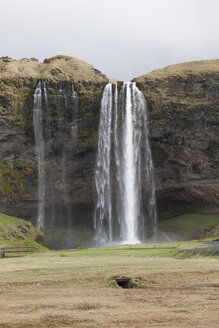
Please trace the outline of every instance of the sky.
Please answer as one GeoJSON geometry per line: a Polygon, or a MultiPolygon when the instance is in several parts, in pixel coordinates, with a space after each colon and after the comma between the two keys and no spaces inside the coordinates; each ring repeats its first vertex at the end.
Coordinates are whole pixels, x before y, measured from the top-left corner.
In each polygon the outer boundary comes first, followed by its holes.
{"type": "Polygon", "coordinates": [[[219,0],[0,0],[0,56],[7,56],[17,59],[34,57],[41,61],[49,57],[60,54],[76,57],[88,62],[111,78],[128,81],[135,77],[165,66],[187,61],[219,58],[219,0]]]}

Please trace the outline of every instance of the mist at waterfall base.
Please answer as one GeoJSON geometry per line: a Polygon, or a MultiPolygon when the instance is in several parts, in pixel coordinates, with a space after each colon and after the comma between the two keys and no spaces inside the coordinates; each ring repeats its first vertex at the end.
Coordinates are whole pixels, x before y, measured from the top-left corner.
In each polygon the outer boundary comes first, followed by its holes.
{"type": "Polygon", "coordinates": [[[157,240],[157,220],[154,177],[152,157],[149,142],[147,122],[147,108],[145,98],[134,83],[124,83],[119,93],[117,83],[109,83],[105,88],[102,99],[100,118],[99,130],[98,151],[96,161],[95,175],[96,195],[96,206],[95,210],[94,223],[96,234],[95,240],[97,245],[122,244],[135,244],[157,240]]]}

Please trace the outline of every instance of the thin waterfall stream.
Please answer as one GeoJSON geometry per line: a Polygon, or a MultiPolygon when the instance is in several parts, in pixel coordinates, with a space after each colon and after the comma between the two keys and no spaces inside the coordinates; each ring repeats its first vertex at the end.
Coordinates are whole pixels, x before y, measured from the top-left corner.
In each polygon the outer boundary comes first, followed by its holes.
{"type": "MultiPolygon", "coordinates": [[[[52,232],[56,225],[62,221],[69,230],[72,225],[72,219],[73,215],[71,205],[71,200],[70,196],[71,190],[71,186],[68,181],[69,167],[69,161],[74,155],[77,138],[78,129],[76,120],[78,113],[78,95],[74,88],[73,82],[65,85],[61,83],[57,93],[57,112],[55,113],[50,103],[51,96],[48,98],[46,82],[39,81],[34,94],[33,121],[35,144],[35,152],[37,160],[38,172],[38,207],[36,223],[37,227],[45,232],[49,228],[52,232]],[[64,138],[64,144],[60,153],[59,174],[57,179],[51,179],[51,173],[46,169],[48,161],[48,156],[51,156],[54,143],[54,132],[60,138],[64,138]],[[62,201],[62,207],[60,211],[55,210],[54,203],[55,194],[60,191],[61,197],[58,199],[62,201]],[[57,114],[57,126],[54,126],[53,114],[57,114]],[[67,91],[69,95],[67,100],[67,91]]],[[[51,158],[54,166],[56,165],[55,158],[51,158]]],[[[64,240],[71,239],[65,235],[64,240]]],[[[67,241],[63,241],[63,244],[67,245],[67,241]]]]}
{"type": "Polygon", "coordinates": [[[35,146],[35,152],[37,156],[38,168],[38,208],[37,223],[37,227],[43,230],[44,226],[45,198],[45,182],[44,159],[44,147],[43,128],[43,124],[42,101],[42,89],[41,82],[39,82],[35,91],[34,96],[33,122],[34,126],[35,146]]]}

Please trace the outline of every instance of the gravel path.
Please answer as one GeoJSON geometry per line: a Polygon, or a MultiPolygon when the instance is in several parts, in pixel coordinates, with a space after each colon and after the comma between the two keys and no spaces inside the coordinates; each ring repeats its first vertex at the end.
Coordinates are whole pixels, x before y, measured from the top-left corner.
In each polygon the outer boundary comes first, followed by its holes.
{"type": "MultiPolygon", "coordinates": [[[[204,248],[198,248],[186,249],[179,251],[181,252],[185,251],[192,252],[197,252],[209,250],[216,250],[218,249],[218,251],[216,251],[214,255],[219,255],[219,240],[214,240],[216,241],[204,241],[202,242],[208,245],[208,246],[204,248]]],[[[211,254],[210,254],[208,255],[213,255],[211,254]]]]}

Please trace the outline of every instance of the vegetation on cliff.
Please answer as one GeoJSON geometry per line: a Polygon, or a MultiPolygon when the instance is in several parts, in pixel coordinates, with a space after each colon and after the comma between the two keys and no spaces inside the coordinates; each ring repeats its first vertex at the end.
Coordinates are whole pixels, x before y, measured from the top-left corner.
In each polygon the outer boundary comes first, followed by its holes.
{"type": "Polygon", "coordinates": [[[39,62],[34,59],[28,59],[16,60],[6,57],[0,57],[0,125],[19,125],[27,131],[31,131],[32,124],[33,95],[39,80],[46,81],[49,95],[56,96],[61,84],[61,83],[74,82],[75,88],[80,97],[81,106],[82,112],[89,112],[90,107],[95,103],[97,98],[100,102],[100,96],[105,85],[108,81],[107,77],[91,65],[79,59],[68,56],[59,55],[51,58],[45,59],[43,63],[39,62]]]}
{"type": "Polygon", "coordinates": [[[98,70],[93,68],[93,66],[79,59],[73,57],[61,55],[59,55],[46,59],[45,59],[43,63],[39,62],[35,58],[30,59],[14,60],[10,58],[6,57],[0,57],[0,79],[7,79],[14,78],[18,79],[22,78],[27,79],[40,79],[47,80],[55,82],[66,81],[88,81],[96,83],[99,83],[108,81],[107,77],[98,70]]]}
{"type": "Polygon", "coordinates": [[[219,73],[219,59],[214,59],[216,60],[206,60],[198,61],[186,62],[168,66],[163,68],[154,70],[151,72],[147,74],[145,74],[135,79],[135,80],[139,82],[143,82],[146,79],[162,79],[174,76],[186,77],[190,74],[197,75],[195,76],[206,74],[210,74],[219,73]]]}
{"type": "Polygon", "coordinates": [[[35,183],[37,184],[37,168],[35,164],[19,161],[0,161],[0,199],[6,197],[10,198],[11,201],[19,200],[23,194],[25,189],[27,189],[30,184],[35,183]]]}

